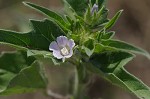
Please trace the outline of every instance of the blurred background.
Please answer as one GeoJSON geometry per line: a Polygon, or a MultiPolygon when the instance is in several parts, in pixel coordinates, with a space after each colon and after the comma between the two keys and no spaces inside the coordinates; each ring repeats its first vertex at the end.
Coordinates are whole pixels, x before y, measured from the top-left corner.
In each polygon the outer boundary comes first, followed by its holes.
{"type": "MultiPolygon", "coordinates": [[[[127,42],[143,48],[150,52],[150,0],[108,0],[107,2],[107,6],[110,10],[109,15],[110,19],[118,10],[123,9],[124,11],[121,17],[117,23],[112,30],[116,31],[116,38],[127,42]]],[[[46,16],[44,16],[31,9],[27,7],[22,5],[22,0],[0,0],[0,28],[4,29],[8,29],[10,30],[27,32],[31,29],[28,18],[29,19],[42,19],[46,16]]],[[[96,76],[95,76],[90,88],[89,92],[88,92],[91,99],[137,99],[137,98],[129,93],[126,92],[119,88],[112,85],[100,78],[96,76]]],[[[139,78],[145,83],[149,86],[150,86],[150,61],[144,57],[142,56],[137,56],[137,58],[135,59],[126,66],[126,69],[133,74],[139,78]]],[[[50,89],[55,92],[64,95],[68,92],[64,90],[67,90],[68,85],[64,82],[63,81],[67,79],[71,73],[70,69],[54,68],[55,67],[49,69],[52,71],[48,73],[50,74],[48,75],[55,75],[55,77],[50,77],[51,82],[50,85],[50,89]],[[58,81],[59,83],[61,79],[61,85],[60,82],[58,87],[58,81]],[[61,75],[64,74],[63,76],[61,75]]],[[[0,99],[28,99],[26,98],[33,99],[56,99],[54,98],[46,97],[43,93],[39,92],[35,93],[27,94],[20,95],[6,96],[0,96],[0,99]]],[[[38,4],[49,8],[54,10],[61,11],[62,5],[60,0],[25,0],[28,1],[33,2],[38,4]]],[[[7,47],[9,46],[0,45],[0,51],[12,50],[14,49],[7,47]]]]}

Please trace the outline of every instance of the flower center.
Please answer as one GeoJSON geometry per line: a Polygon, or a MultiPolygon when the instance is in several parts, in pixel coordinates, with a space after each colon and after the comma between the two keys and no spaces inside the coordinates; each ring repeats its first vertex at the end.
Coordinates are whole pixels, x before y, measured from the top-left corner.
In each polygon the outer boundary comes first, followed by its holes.
{"type": "Polygon", "coordinates": [[[69,50],[65,47],[61,49],[61,54],[65,56],[69,54],[69,50]]]}

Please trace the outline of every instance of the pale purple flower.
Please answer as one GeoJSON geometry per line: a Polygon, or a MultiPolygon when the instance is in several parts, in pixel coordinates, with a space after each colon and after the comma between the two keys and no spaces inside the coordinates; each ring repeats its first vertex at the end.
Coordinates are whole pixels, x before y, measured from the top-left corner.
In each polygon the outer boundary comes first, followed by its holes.
{"type": "Polygon", "coordinates": [[[58,59],[62,59],[64,63],[65,59],[66,58],[70,58],[73,54],[73,48],[75,45],[74,40],[70,39],[69,41],[68,38],[65,36],[60,36],[58,37],[57,37],[56,41],[51,42],[50,47],[49,45],[49,50],[52,51],[53,51],[53,56],[57,58],[58,59]]]}
{"type": "Polygon", "coordinates": [[[97,13],[98,9],[98,5],[96,4],[94,4],[91,10],[91,15],[93,15],[96,10],[97,13]]]}

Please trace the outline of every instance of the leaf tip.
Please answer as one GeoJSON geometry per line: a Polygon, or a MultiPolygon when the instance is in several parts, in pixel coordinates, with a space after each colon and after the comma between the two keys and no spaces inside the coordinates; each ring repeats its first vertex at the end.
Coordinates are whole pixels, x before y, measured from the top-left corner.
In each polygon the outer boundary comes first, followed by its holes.
{"type": "Polygon", "coordinates": [[[121,9],[120,12],[123,12],[124,10],[125,9],[121,9]]]}
{"type": "Polygon", "coordinates": [[[26,1],[21,2],[26,6],[30,7],[34,4],[26,1]]]}
{"type": "Polygon", "coordinates": [[[21,2],[25,5],[28,5],[29,2],[25,1],[21,2]]]}

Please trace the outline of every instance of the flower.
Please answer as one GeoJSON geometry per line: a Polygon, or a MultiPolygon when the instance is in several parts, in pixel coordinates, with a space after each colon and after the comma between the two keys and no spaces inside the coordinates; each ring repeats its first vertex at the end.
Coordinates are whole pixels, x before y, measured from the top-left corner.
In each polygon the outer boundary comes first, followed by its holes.
{"type": "Polygon", "coordinates": [[[94,4],[91,10],[91,15],[93,15],[96,10],[97,13],[98,9],[98,5],[96,4],[94,4]]]}
{"type": "Polygon", "coordinates": [[[66,58],[70,58],[73,54],[73,48],[75,45],[74,40],[70,39],[69,41],[68,38],[65,36],[60,36],[56,38],[58,39],[57,40],[52,42],[51,43],[49,47],[49,50],[52,51],[53,51],[53,56],[57,58],[58,59],[62,59],[64,63],[65,59],[66,58]]]}

